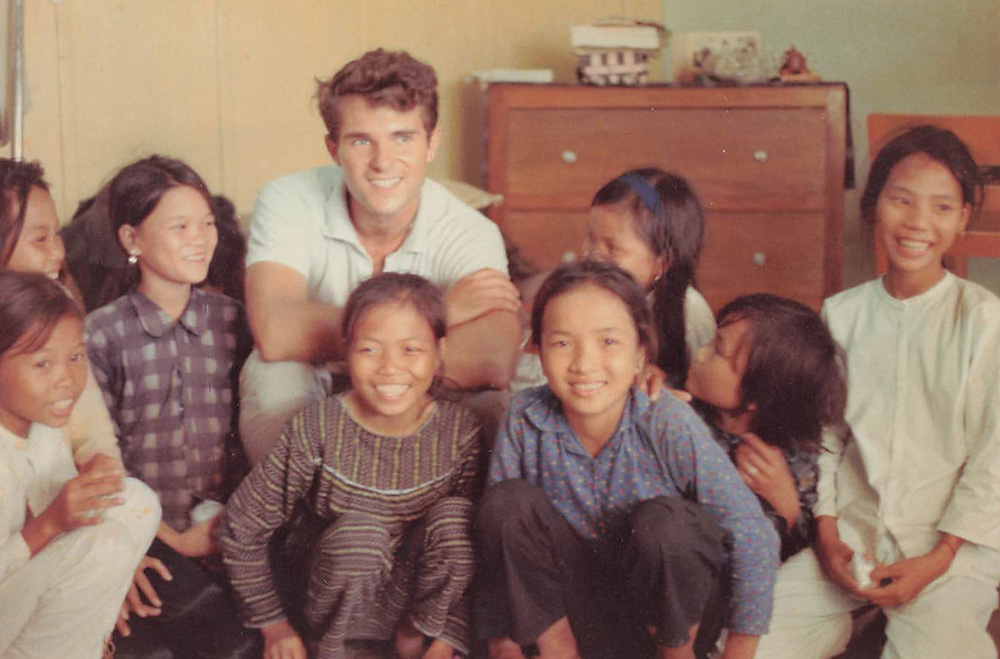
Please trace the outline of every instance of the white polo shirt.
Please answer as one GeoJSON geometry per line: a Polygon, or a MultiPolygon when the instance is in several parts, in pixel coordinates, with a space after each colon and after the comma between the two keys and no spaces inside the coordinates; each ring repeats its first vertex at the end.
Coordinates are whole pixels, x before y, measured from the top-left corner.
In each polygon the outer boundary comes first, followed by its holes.
{"type": "MultiPolygon", "coordinates": [[[[341,169],[334,164],[288,175],[270,182],[259,192],[250,229],[247,266],[260,262],[276,262],[294,269],[306,277],[309,299],[344,306],[349,293],[360,283],[373,275],[374,264],[362,245],[349,216],[346,190],[341,169]]],[[[482,268],[491,268],[507,273],[507,259],[500,231],[494,223],[462,202],[438,183],[425,179],[421,192],[419,208],[411,230],[401,246],[385,260],[384,271],[419,274],[444,288],[482,268]]]]}

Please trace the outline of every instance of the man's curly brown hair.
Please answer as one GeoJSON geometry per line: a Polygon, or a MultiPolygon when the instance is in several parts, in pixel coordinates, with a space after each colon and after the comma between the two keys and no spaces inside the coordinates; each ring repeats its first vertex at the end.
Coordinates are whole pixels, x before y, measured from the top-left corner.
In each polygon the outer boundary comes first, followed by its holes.
{"type": "Polygon", "coordinates": [[[349,95],[361,95],[373,106],[387,106],[397,111],[404,112],[418,106],[422,109],[425,128],[429,136],[436,126],[438,117],[437,75],[432,67],[414,58],[404,51],[387,51],[380,48],[364,54],[361,58],[351,61],[328,80],[318,80],[317,96],[319,109],[331,139],[335,141],[339,139],[340,118],[338,108],[339,98],[349,95]]]}

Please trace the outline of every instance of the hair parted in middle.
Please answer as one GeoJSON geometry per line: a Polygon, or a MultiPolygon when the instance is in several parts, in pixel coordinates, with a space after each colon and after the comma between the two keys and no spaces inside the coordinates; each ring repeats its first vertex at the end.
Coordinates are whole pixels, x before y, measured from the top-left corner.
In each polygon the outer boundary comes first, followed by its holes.
{"type": "Polygon", "coordinates": [[[557,297],[587,285],[597,286],[620,299],[628,311],[637,331],[638,342],[648,363],[656,351],[657,341],[644,293],[632,277],[618,266],[607,262],[586,260],[581,262],[568,264],[556,268],[544,281],[536,294],[531,315],[531,342],[536,347],[541,347],[544,313],[548,303],[557,297]]]}
{"type": "Polygon", "coordinates": [[[415,107],[421,107],[425,129],[429,137],[437,125],[438,117],[438,80],[433,67],[414,58],[405,51],[387,51],[380,48],[366,53],[361,57],[348,63],[329,80],[317,80],[317,97],[319,109],[330,138],[335,142],[339,139],[340,119],[338,104],[340,98],[349,95],[360,95],[372,106],[387,106],[399,112],[409,111],[415,107]]]}
{"type": "Polygon", "coordinates": [[[768,294],[751,294],[734,299],[719,311],[717,319],[720,329],[744,319],[750,322],[748,359],[740,384],[740,408],[745,411],[751,403],[756,406],[750,430],[770,444],[782,447],[793,445],[819,446],[822,427],[839,424],[843,419],[847,399],[846,360],[843,350],[833,338],[821,317],[812,309],[796,301],[768,294]]]}
{"type": "Polygon", "coordinates": [[[342,334],[345,344],[350,345],[354,340],[357,327],[368,310],[377,305],[387,302],[392,302],[402,305],[411,304],[430,326],[436,340],[442,339],[446,334],[447,320],[443,294],[433,283],[419,275],[408,273],[383,272],[362,282],[350,294],[344,307],[341,324],[342,334]]]}

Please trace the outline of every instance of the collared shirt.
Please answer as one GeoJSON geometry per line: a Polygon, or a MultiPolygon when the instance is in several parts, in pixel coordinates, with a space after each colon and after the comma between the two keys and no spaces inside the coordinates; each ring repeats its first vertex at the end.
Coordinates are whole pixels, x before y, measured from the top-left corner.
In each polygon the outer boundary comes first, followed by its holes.
{"type": "Polygon", "coordinates": [[[86,320],[87,346],[93,371],[102,390],[117,431],[126,469],[152,488],[160,496],[164,522],[180,532],[189,526],[188,514],[199,498],[222,500],[227,441],[234,426],[238,370],[250,345],[242,305],[230,298],[193,288],[187,307],[176,321],[142,293],[133,292],[89,314],[86,320]]]}
{"type": "Polygon", "coordinates": [[[726,454],[712,438],[706,426],[690,407],[669,394],[652,403],[642,392],[632,391],[617,430],[597,457],[591,456],[568,426],[559,401],[546,385],[516,394],[499,432],[489,471],[489,484],[512,478],[524,479],[542,488],[555,507],[582,539],[601,545],[621,535],[631,510],[641,501],[660,496],[683,497],[701,504],[727,533],[726,547],[731,571],[732,613],[729,626],[732,632],[755,635],[766,633],[772,610],[772,592],[778,560],[778,538],[752,492],[744,484],[726,454]]]}
{"type": "Polygon", "coordinates": [[[1000,300],[984,288],[948,273],[940,282],[922,294],[901,301],[888,295],[880,278],[841,293],[825,302],[823,313],[834,338],[845,348],[848,361],[848,402],[845,417],[854,436],[845,442],[828,432],[825,443],[833,453],[821,455],[817,515],[837,516],[841,536],[854,550],[872,554],[882,563],[925,554],[936,545],[942,531],[966,539],[949,572],[995,581],[1000,544],[1000,300]]]}
{"type": "Polygon", "coordinates": [[[35,423],[31,425],[27,438],[20,437],[0,425],[0,584],[14,572],[29,562],[31,553],[21,533],[26,521],[26,512],[29,506],[33,515],[40,515],[56,497],[65,483],[77,475],[72,458],[59,430],[35,423]]]}

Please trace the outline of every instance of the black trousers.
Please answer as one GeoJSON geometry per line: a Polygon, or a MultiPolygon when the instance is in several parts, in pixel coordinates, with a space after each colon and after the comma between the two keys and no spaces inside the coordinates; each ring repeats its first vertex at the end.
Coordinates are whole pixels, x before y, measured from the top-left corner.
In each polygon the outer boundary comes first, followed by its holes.
{"type": "Polygon", "coordinates": [[[193,560],[178,553],[157,539],[146,554],[161,560],[173,576],[173,581],[165,581],[153,569],[146,572],[163,605],[159,616],[143,618],[131,613],[129,621],[131,636],[123,637],[115,631],[115,659],[258,659],[262,656],[263,646],[258,630],[244,628],[237,614],[235,599],[220,574],[211,573],[193,560]]]}
{"type": "Polygon", "coordinates": [[[543,631],[564,616],[568,618],[583,657],[650,657],[655,651],[654,641],[646,628],[656,627],[655,644],[678,648],[689,641],[689,628],[700,621],[710,602],[718,598],[724,565],[723,531],[698,505],[679,498],[660,497],[642,502],[632,510],[623,536],[599,551],[579,538],[541,489],[523,480],[507,480],[490,487],[483,497],[475,525],[478,556],[478,574],[474,597],[476,627],[479,638],[507,637],[524,646],[533,644],[543,631]]]}

